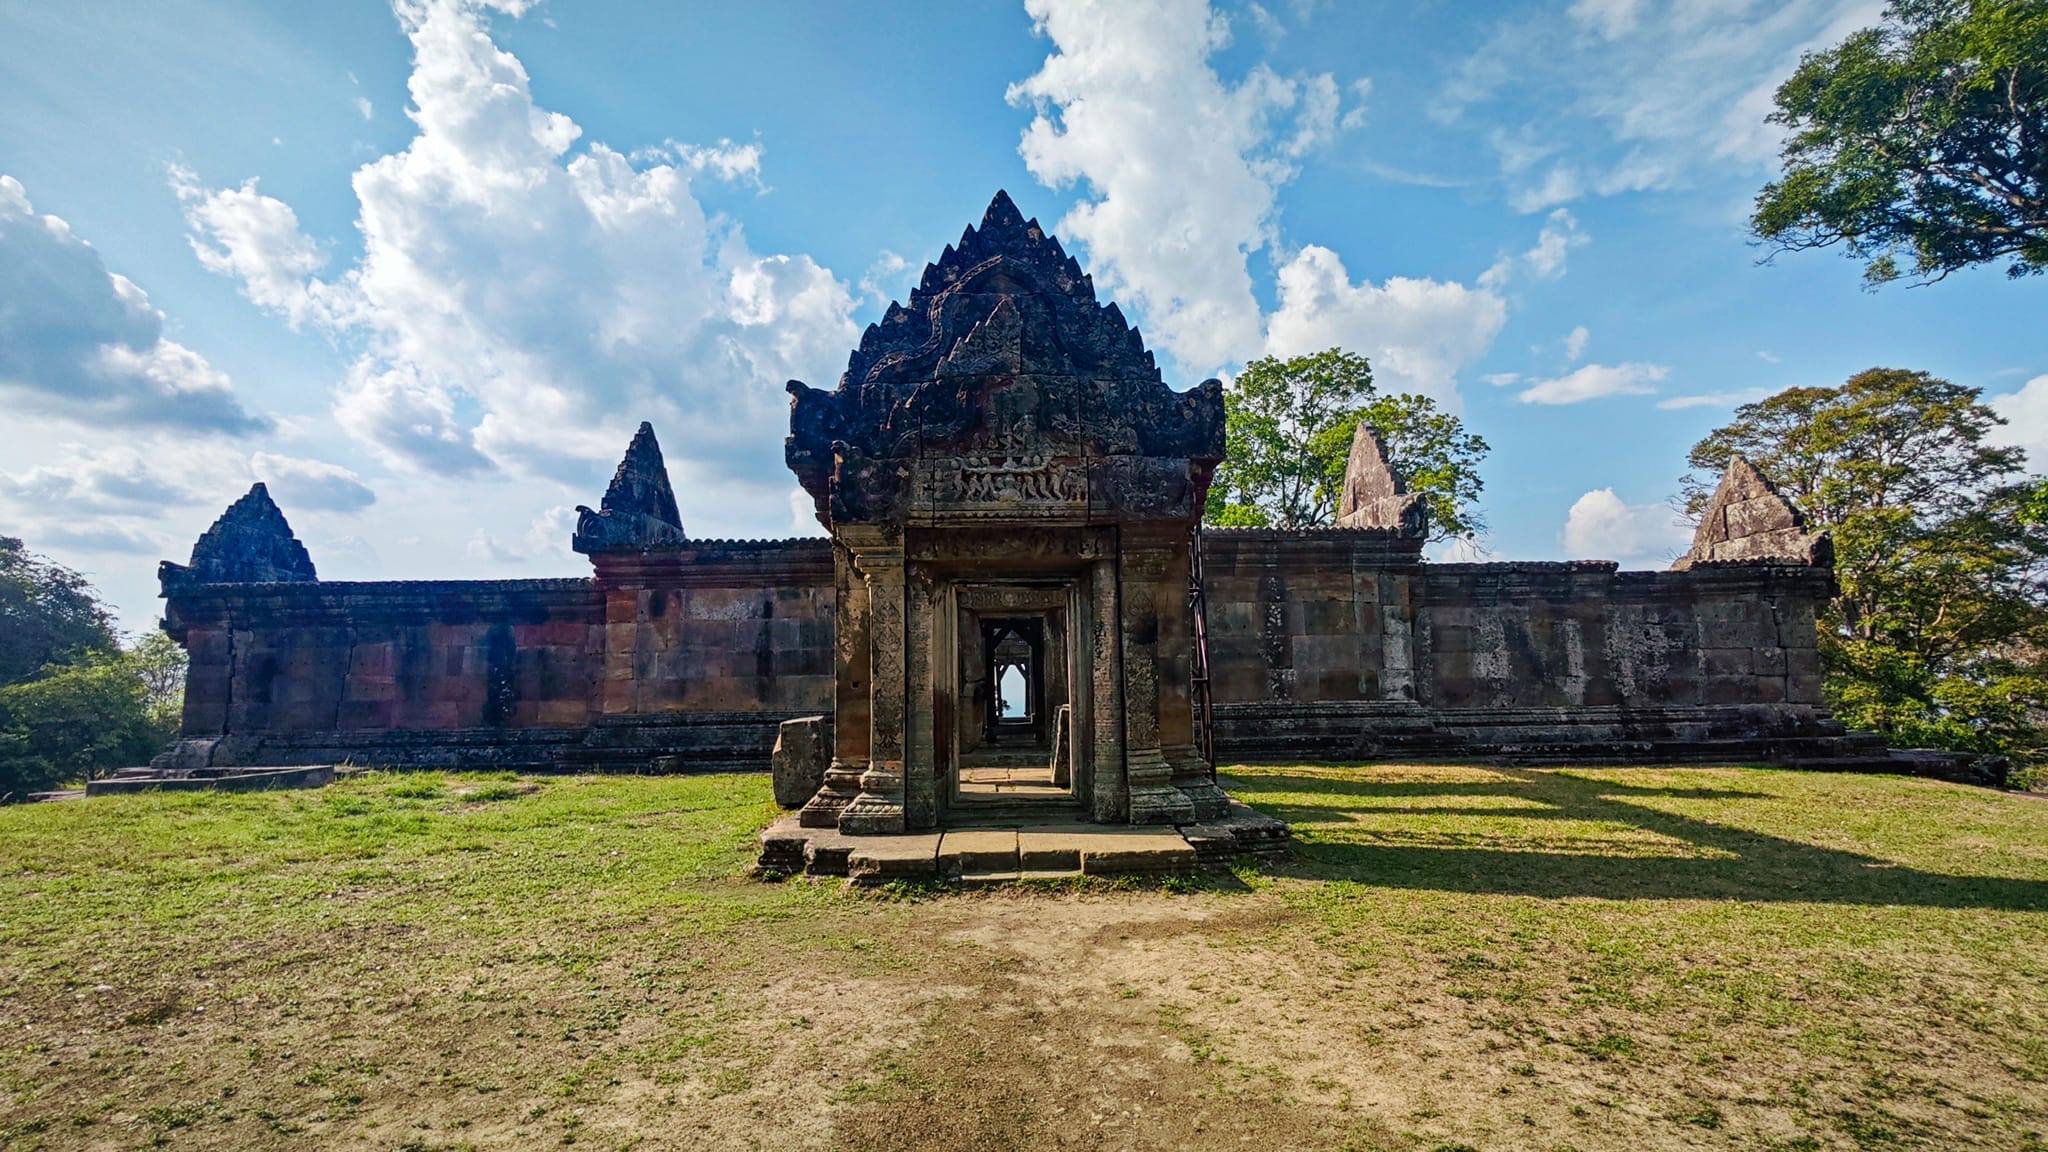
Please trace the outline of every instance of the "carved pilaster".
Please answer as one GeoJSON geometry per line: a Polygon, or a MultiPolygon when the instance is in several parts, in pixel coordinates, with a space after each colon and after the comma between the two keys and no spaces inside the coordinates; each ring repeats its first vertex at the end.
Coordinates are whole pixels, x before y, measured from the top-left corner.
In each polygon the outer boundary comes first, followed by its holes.
{"type": "Polygon", "coordinates": [[[840,813],[839,830],[850,835],[904,832],[904,755],[906,718],[905,679],[905,566],[901,545],[894,548],[856,549],[853,562],[867,580],[870,644],[870,743],[867,767],[861,774],[859,795],[840,813]]]}
{"type": "MultiPolygon", "coordinates": [[[[1169,594],[1163,587],[1172,567],[1170,550],[1151,541],[1126,540],[1120,591],[1123,628],[1123,650],[1126,784],[1130,799],[1129,822],[1145,824],[1189,822],[1194,817],[1193,805],[1187,796],[1172,785],[1173,767],[1161,749],[1160,708],[1160,645],[1162,600],[1169,594]]],[[[1185,593],[1177,588],[1170,593],[1175,604],[1185,593]]]]}
{"type": "Polygon", "coordinates": [[[1095,823],[1121,823],[1127,820],[1130,810],[1125,771],[1122,647],[1120,640],[1117,579],[1113,561],[1099,560],[1089,566],[1089,600],[1085,608],[1087,641],[1090,653],[1086,702],[1090,727],[1092,783],[1090,798],[1095,823]]]}
{"type": "Polygon", "coordinates": [[[835,641],[835,715],[833,756],[819,791],[798,813],[803,827],[836,828],[840,814],[860,792],[860,777],[867,763],[870,736],[869,685],[870,642],[866,579],[853,567],[851,551],[842,546],[834,547],[834,573],[836,608],[835,641]]]}
{"type": "Polygon", "coordinates": [[[904,640],[906,693],[903,760],[904,768],[904,824],[909,829],[935,828],[938,820],[938,792],[934,673],[935,631],[938,621],[938,585],[928,564],[911,564],[907,568],[904,640]]]}

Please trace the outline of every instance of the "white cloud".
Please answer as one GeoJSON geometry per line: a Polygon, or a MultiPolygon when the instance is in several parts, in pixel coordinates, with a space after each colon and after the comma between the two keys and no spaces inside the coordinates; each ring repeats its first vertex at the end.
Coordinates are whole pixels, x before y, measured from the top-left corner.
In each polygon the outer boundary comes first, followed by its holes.
{"type": "Polygon", "coordinates": [[[473,532],[465,548],[469,554],[479,559],[502,564],[522,564],[538,560],[576,560],[571,544],[578,515],[573,507],[559,506],[547,510],[532,521],[520,539],[515,542],[502,541],[481,528],[473,532]]]}
{"type": "Polygon", "coordinates": [[[1641,0],[1575,0],[1567,13],[1577,22],[1598,31],[1600,35],[1609,40],[1618,39],[1628,34],[1635,26],[1641,6],[1641,0]]]}
{"type": "Polygon", "coordinates": [[[359,510],[375,503],[375,493],[354,471],[343,467],[316,460],[259,451],[251,457],[250,464],[255,475],[265,483],[274,499],[286,508],[346,512],[359,510]]]}
{"type": "Polygon", "coordinates": [[[1566,273],[1569,250],[1586,245],[1590,240],[1580,229],[1576,219],[1569,210],[1560,208],[1551,212],[1540,231],[1535,245],[1519,256],[1503,255],[1478,278],[1482,288],[1497,289],[1505,287],[1518,273],[1526,273],[1538,280],[1557,280],[1566,273]]]}
{"type": "Polygon", "coordinates": [[[1565,12],[1523,9],[1499,20],[1482,46],[1452,75],[1434,115],[1448,121],[1481,104],[1519,119],[1530,106],[1545,108],[1544,118],[1492,134],[1511,205],[1525,213],[1545,210],[1585,196],[1677,187],[1702,168],[1755,170],[1775,156],[1783,130],[1767,122],[1774,92],[1805,52],[1825,47],[1879,18],[1883,0],[1699,0],[1651,4],[1635,0],[1578,0],[1565,12]]]}
{"type": "Polygon", "coordinates": [[[1564,339],[1564,348],[1568,362],[1575,362],[1581,358],[1590,337],[1589,329],[1582,325],[1574,328],[1564,339]]]}
{"type": "Polygon", "coordinates": [[[1665,504],[1630,505],[1621,500],[1611,487],[1586,492],[1571,506],[1561,535],[1565,549],[1571,556],[1617,560],[1626,567],[1663,566],[1688,548],[1693,530],[1677,510],[1665,504]]]}
{"type": "Polygon", "coordinates": [[[345,294],[311,278],[328,260],[300,230],[296,212],[282,202],[259,193],[255,178],[236,188],[209,192],[199,186],[195,173],[179,164],[167,169],[172,186],[185,208],[189,244],[204,268],[239,281],[244,295],[258,306],[284,314],[295,328],[310,319],[333,320],[348,304],[345,294]]]}
{"type": "Polygon", "coordinates": [[[1730,408],[1764,399],[1773,393],[1770,388],[1754,387],[1740,391],[1671,397],[1657,402],[1657,408],[1669,410],[1679,410],[1704,407],[1721,407],[1730,408]]]}
{"type": "MultiPolygon", "coordinates": [[[[502,468],[557,478],[580,489],[602,479],[640,417],[656,422],[673,469],[688,464],[705,487],[688,495],[779,520],[789,481],[777,448],[786,420],[785,379],[831,380],[856,337],[849,289],[807,256],[757,255],[734,222],[708,215],[690,188],[698,176],[759,184],[759,145],[676,146],[634,157],[588,142],[570,117],[535,106],[523,65],[493,42],[479,6],[461,0],[421,0],[397,5],[415,56],[409,85],[416,135],[404,150],[367,163],[354,176],[364,256],[340,274],[317,278],[319,248],[300,232],[290,208],[247,185],[208,193],[188,177],[176,177],[202,261],[239,279],[252,300],[296,322],[310,322],[334,333],[353,358],[334,400],[334,420],[393,466],[448,475],[502,468]]],[[[517,15],[525,3],[491,4],[517,15]]]]}
{"type": "Polygon", "coordinates": [[[1279,307],[1270,318],[1267,352],[1284,357],[1340,346],[1367,355],[1381,391],[1421,393],[1457,408],[1456,375],[1485,354],[1506,320],[1506,305],[1494,292],[1426,279],[1392,278],[1382,284],[1352,283],[1338,254],[1326,248],[1310,244],[1278,271],[1279,307]]]}
{"type": "Polygon", "coordinates": [[[353,99],[354,106],[364,121],[374,120],[374,109],[370,100],[362,96],[358,96],[353,99]]]}
{"type": "Polygon", "coordinates": [[[1286,80],[1262,65],[1234,87],[1221,81],[1209,60],[1229,40],[1228,22],[1203,0],[1138,0],[1096,5],[1081,0],[1026,0],[1034,25],[1056,48],[1037,73],[1008,89],[1010,101],[1036,109],[1019,150],[1033,176],[1050,188],[1085,184],[1085,196],[1056,227],[1061,236],[1086,246],[1094,273],[1108,294],[1143,312],[1147,334],[1191,372],[1207,372],[1247,359],[1260,340],[1260,316],[1246,257],[1270,242],[1277,188],[1294,177],[1296,160],[1332,133],[1337,106],[1337,88],[1328,76],[1286,80]],[[1291,135],[1275,132],[1275,121],[1299,106],[1291,135]]]}
{"type": "Polygon", "coordinates": [[[1626,362],[1620,365],[1588,364],[1562,377],[1538,381],[1517,395],[1521,402],[1549,405],[1567,405],[1615,395],[1650,394],[1655,392],[1654,383],[1664,380],[1670,372],[1666,366],[1626,362]]]}
{"type": "Polygon", "coordinates": [[[1362,127],[1367,121],[1373,84],[1371,77],[1356,79],[1350,86],[1354,100],[1353,107],[1344,113],[1339,125],[1341,129],[1348,131],[1362,127]]]}
{"type": "Polygon", "coordinates": [[[21,182],[0,174],[0,394],[23,411],[43,412],[108,428],[174,428],[188,432],[244,435],[265,429],[267,421],[249,412],[234,395],[229,379],[196,352],[164,336],[165,319],[138,285],[107,269],[99,253],[56,215],[37,215],[21,182]]]}
{"type": "Polygon", "coordinates": [[[2030,471],[2037,475],[2048,471],[2048,373],[2031,378],[2016,392],[1990,397],[1986,403],[2009,422],[2005,426],[1993,428],[1986,438],[1991,444],[2021,448],[2027,452],[2030,471]]]}

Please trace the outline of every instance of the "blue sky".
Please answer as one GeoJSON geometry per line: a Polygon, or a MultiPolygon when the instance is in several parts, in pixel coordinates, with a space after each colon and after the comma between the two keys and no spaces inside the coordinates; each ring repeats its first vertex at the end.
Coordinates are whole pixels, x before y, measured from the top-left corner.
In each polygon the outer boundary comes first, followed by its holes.
{"type": "Polygon", "coordinates": [[[2008,438],[2048,450],[2047,282],[1974,271],[1932,287],[1862,291],[1857,264],[1828,252],[1761,261],[1742,224],[1775,153],[1768,94],[1799,56],[1877,18],[1871,0],[1584,0],[1546,4],[1017,0],[1003,3],[646,5],[604,0],[276,3],[0,0],[0,529],[92,575],[133,630],[155,616],[154,562],[185,557],[195,536],[252,480],[266,479],[327,578],[565,575],[588,570],[567,548],[575,503],[593,504],[638,420],[654,420],[693,536],[769,536],[815,531],[780,460],[787,377],[831,385],[858,333],[1002,188],[1056,232],[1140,326],[1178,387],[1263,355],[1344,346],[1371,356],[1383,387],[1433,394],[1490,441],[1482,548],[1499,558],[1596,556],[1661,567],[1687,537],[1669,510],[1687,447],[1746,399],[1880,365],[1928,370],[1983,389],[2012,420],[2008,438]]]}

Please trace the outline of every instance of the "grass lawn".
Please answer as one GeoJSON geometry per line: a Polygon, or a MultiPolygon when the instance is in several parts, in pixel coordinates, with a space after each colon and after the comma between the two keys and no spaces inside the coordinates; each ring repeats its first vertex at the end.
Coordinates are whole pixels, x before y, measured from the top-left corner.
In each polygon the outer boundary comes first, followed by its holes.
{"type": "Polygon", "coordinates": [[[0,1148],[821,1148],[1616,1149],[2048,1149],[2048,801],[1917,780],[1748,770],[1549,770],[1382,765],[1232,769],[1231,791],[1296,826],[1293,861],[1200,883],[862,895],[833,882],[749,882],[754,833],[773,816],[765,776],[556,778],[363,774],[316,793],[139,795],[0,809],[0,1148]]]}

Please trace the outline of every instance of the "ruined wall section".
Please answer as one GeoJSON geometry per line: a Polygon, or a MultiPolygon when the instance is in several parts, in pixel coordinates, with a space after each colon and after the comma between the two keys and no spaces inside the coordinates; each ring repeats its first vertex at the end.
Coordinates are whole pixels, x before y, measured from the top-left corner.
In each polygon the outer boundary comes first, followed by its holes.
{"type": "Polygon", "coordinates": [[[1815,627],[1815,609],[1833,590],[1826,568],[1767,564],[1701,564],[1681,572],[1618,572],[1613,562],[1420,564],[1414,539],[1374,530],[1207,530],[1203,537],[1218,757],[1267,760],[1482,753],[1530,758],[1777,759],[1833,755],[1843,731],[1823,705],[1815,627]]]}
{"type": "Polygon", "coordinates": [[[763,767],[780,720],[831,711],[833,634],[830,545],[825,540],[698,542],[658,553],[602,558],[596,579],[396,582],[201,583],[173,575],[165,583],[166,628],[190,653],[183,732],[168,761],[182,767],[340,763],[633,771],[763,767]]]}

